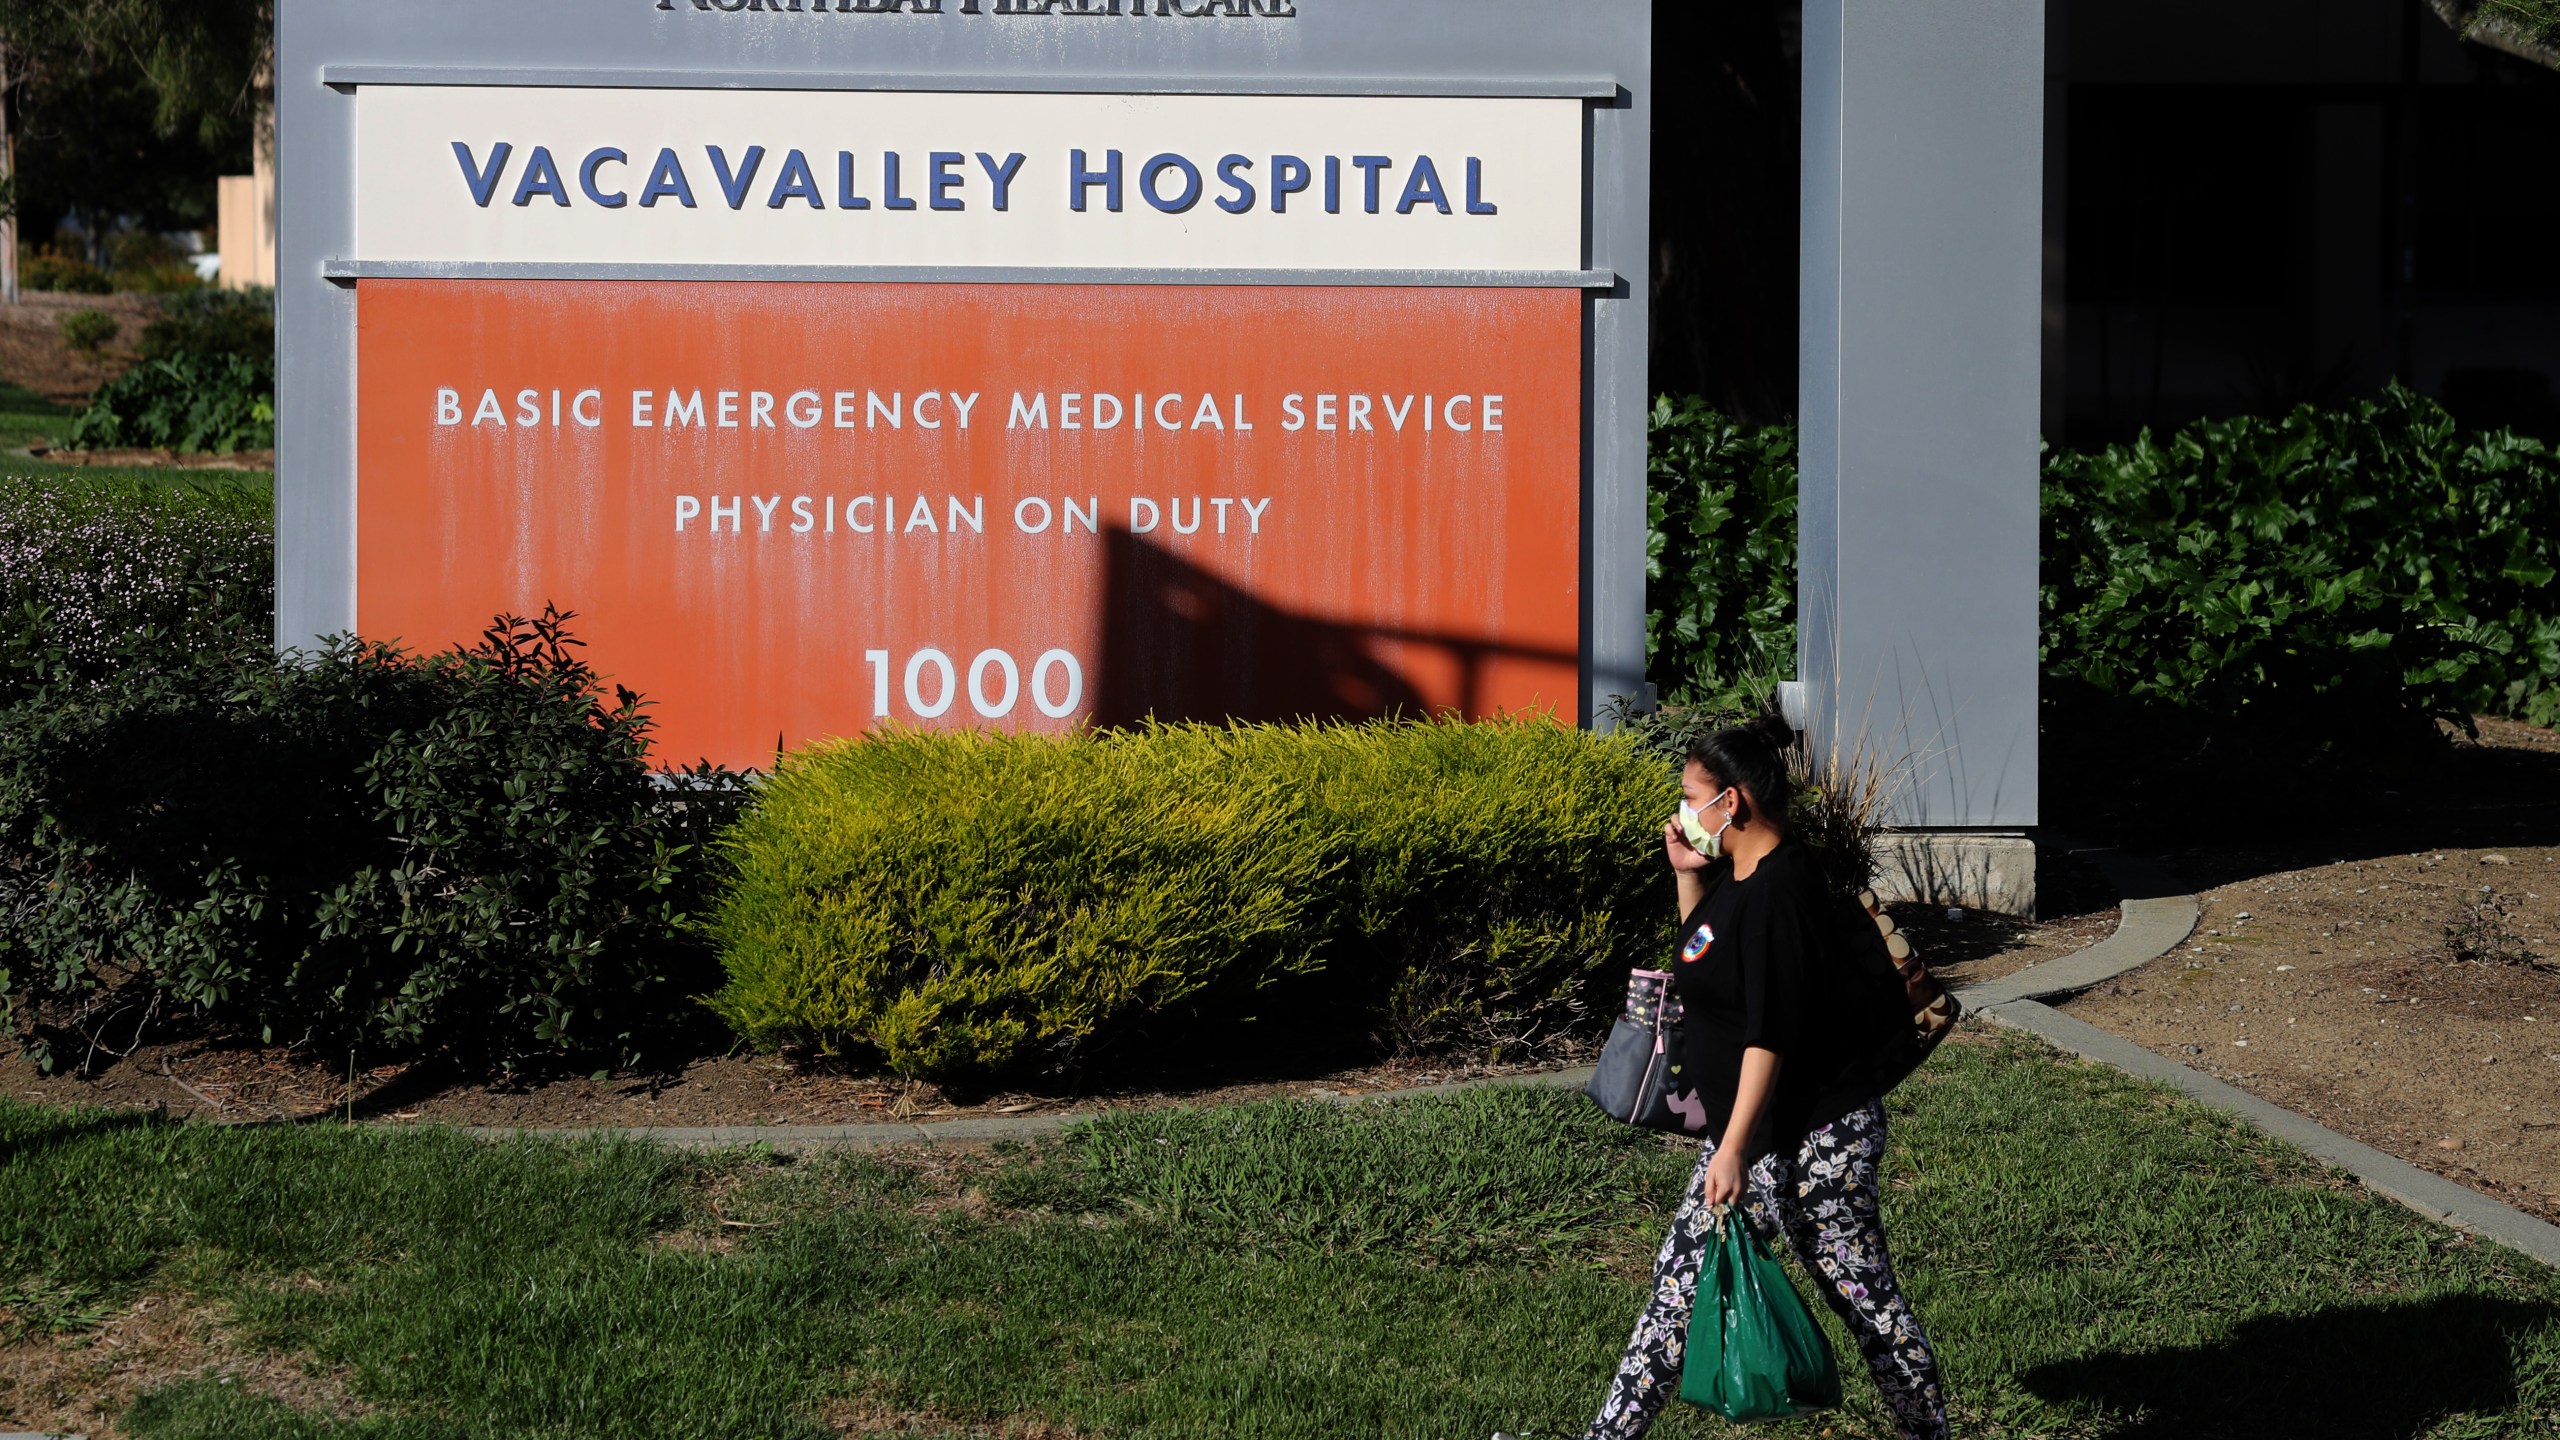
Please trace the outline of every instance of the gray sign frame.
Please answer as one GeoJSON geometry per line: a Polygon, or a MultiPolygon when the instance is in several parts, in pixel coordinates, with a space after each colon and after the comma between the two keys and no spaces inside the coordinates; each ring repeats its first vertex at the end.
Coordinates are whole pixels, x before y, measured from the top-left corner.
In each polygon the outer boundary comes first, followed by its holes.
{"type": "Polygon", "coordinates": [[[1584,290],[1581,721],[1589,722],[1612,696],[1640,691],[1644,670],[1651,51],[1651,0],[1155,0],[931,0],[937,13],[870,13],[889,0],[669,0],[280,0],[277,8],[278,300],[277,645],[291,649],[355,627],[357,542],[356,286],[364,277],[433,276],[562,280],[633,278],[1231,284],[1500,285],[1584,290]],[[509,85],[1089,93],[1582,98],[1586,103],[1585,269],[1559,272],[1030,270],[737,266],[369,265],[354,257],[356,91],[367,85],[509,85]],[[992,13],[1037,3],[1052,14],[992,13]]]}

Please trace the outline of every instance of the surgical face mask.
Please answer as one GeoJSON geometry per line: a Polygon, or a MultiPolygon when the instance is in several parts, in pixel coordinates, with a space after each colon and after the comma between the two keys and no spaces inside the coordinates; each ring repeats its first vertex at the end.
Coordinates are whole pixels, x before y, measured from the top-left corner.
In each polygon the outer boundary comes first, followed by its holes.
{"type": "Polygon", "coordinates": [[[1730,814],[1721,817],[1724,822],[1712,831],[1706,829],[1704,812],[1690,805],[1684,798],[1679,804],[1679,822],[1684,836],[1692,847],[1711,860],[1721,857],[1721,836],[1734,823],[1730,814]]]}

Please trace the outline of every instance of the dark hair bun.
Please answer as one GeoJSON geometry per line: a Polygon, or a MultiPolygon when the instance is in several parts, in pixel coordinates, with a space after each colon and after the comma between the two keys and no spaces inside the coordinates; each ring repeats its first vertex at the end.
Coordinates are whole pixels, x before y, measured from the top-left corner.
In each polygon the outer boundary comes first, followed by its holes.
{"type": "Polygon", "coordinates": [[[1768,745],[1773,750],[1782,751],[1796,744],[1796,732],[1781,715],[1768,711],[1739,727],[1744,732],[1768,745]]]}

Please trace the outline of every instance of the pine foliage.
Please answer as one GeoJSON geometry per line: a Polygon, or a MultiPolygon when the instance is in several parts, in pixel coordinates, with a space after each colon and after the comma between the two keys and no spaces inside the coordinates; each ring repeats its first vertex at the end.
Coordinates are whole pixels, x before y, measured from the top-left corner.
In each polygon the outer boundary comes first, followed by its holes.
{"type": "Polygon", "coordinates": [[[1657,829],[1677,797],[1664,771],[1630,744],[1542,722],[1244,726],[1167,725],[1065,738],[897,732],[790,758],[725,843],[729,882],[711,924],[730,976],[713,1007],[752,1042],[878,1060],[904,1075],[940,1078],[1078,1068],[1145,1050],[1251,1045],[1312,1026],[1384,1047],[1427,1047],[1462,1041],[1526,1051],[1590,1028],[1632,962],[1652,957],[1670,926],[1657,829]]]}

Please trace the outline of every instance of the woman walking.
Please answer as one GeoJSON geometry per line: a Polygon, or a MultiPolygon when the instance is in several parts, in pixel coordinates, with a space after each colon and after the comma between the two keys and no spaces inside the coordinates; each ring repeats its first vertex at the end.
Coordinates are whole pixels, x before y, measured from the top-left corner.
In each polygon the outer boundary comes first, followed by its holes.
{"type": "Polygon", "coordinates": [[[1705,832],[1704,845],[1692,845],[1679,824],[1665,825],[1664,841],[1684,918],[1674,982],[1685,1009],[1686,1073],[1709,1120],[1702,1155],[1658,1257],[1651,1294],[1588,1440],[1635,1440],[1677,1390],[1703,1255],[1715,1234],[1714,1207],[1738,1202],[1770,1244],[1783,1236],[1851,1333],[1905,1440],[1943,1440],[1949,1433],[1937,1362],[1891,1268],[1879,1207],[1879,1168],[1886,1141],[1885,1114],[1868,1064],[1910,1018],[1898,995],[1857,976],[1840,946],[1825,942],[1824,881],[1815,858],[1785,830],[1793,792],[1782,752],[1792,739],[1782,722],[1768,720],[1713,735],[1693,746],[1681,777],[1684,802],[1705,832]],[[1703,876],[1719,857],[1730,857],[1731,875],[1710,892],[1703,876]]]}

